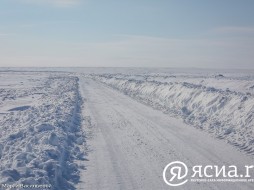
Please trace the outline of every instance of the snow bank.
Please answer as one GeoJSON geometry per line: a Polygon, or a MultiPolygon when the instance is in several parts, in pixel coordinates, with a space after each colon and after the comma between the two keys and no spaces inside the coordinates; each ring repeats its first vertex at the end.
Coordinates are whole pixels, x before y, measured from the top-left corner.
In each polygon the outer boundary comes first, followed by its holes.
{"type": "Polygon", "coordinates": [[[156,75],[156,76],[147,75],[143,76],[139,75],[105,74],[90,76],[94,79],[100,81],[142,102],[150,105],[167,113],[183,118],[185,122],[199,128],[209,132],[235,146],[249,154],[254,154],[254,119],[254,98],[252,93],[253,91],[253,80],[225,79],[223,75],[215,75],[212,77],[193,77],[163,76],[156,75]],[[231,80],[230,84],[225,80],[231,80]],[[232,84],[235,80],[235,85],[232,84]]]}
{"type": "MultiPolygon", "coordinates": [[[[26,185],[50,185],[52,189],[70,190],[74,188],[74,184],[78,182],[79,176],[78,165],[73,161],[83,159],[83,153],[80,144],[83,144],[76,140],[84,137],[80,127],[80,110],[81,100],[78,89],[78,78],[66,75],[55,74],[38,78],[36,85],[26,86],[19,89],[14,86],[10,89],[10,87],[3,88],[0,83],[0,96],[3,105],[11,105],[13,108],[6,111],[1,114],[0,125],[0,184],[17,185],[23,184],[26,185]],[[29,106],[14,106],[20,102],[24,99],[27,101],[27,97],[33,97],[32,101],[30,101],[29,106]]],[[[36,75],[29,77],[36,78],[36,75]]],[[[31,189],[39,189],[37,188],[28,188],[31,189]]]]}

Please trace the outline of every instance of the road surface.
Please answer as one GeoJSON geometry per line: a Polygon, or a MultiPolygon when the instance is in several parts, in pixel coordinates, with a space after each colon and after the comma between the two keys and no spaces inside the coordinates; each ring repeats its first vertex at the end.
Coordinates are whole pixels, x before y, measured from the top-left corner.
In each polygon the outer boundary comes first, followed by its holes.
{"type": "Polygon", "coordinates": [[[183,161],[189,168],[194,165],[202,165],[206,164],[215,165],[236,165],[242,168],[244,164],[252,165],[253,161],[251,158],[238,151],[233,147],[223,141],[211,137],[206,133],[185,124],[179,119],[171,117],[157,110],[142,104],[119,92],[91,79],[84,78],[80,77],[80,89],[84,100],[84,106],[83,115],[89,124],[83,126],[86,133],[87,139],[86,145],[88,149],[87,161],[83,163],[87,168],[81,172],[81,180],[76,189],[85,190],[134,190],[185,189],[234,189],[241,190],[254,189],[253,183],[221,183],[215,182],[201,183],[189,182],[179,187],[170,187],[164,183],[162,175],[164,167],[169,163],[173,161],[183,161]]]}

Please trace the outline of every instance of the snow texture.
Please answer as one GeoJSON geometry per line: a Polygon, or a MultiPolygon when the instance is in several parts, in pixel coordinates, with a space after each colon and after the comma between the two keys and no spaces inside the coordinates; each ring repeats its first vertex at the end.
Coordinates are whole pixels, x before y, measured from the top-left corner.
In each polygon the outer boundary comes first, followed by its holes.
{"type": "Polygon", "coordinates": [[[154,108],[162,110],[166,113],[182,118],[186,123],[208,132],[219,138],[224,139],[229,143],[235,146],[248,154],[254,155],[254,149],[254,99],[253,95],[254,89],[253,85],[254,83],[253,78],[242,76],[224,76],[224,74],[205,75],[199,74],[192,75],[180,74],[163,74],[152,73],[148,74],[90,74],[89,76],[126,94],[143,103],[153,106],[154,108]]]}
{"type": "MultiPolygon", "coordinates": [[[[83,139],[83,134],[80,128],[80,108],[82,101],[79,93],[78,78],[70,75],[64,74],[24,72],[25,73],[15,72],[1,72],[0,75],[0,162],[0,184],[17,185],[23,184],[28,185],[50,185],[52,189],[56,189],[69,190],[74,189],[74,184],[78,182],[79,178],[79,169],[74,160],[78,160],[83,159],[84,155],[81,145],[84,142],[76,139],[83,139]]],[[[31,189],[39,189],[37,188],[28,188],[31,189]]]]}
{"type": "MultiPolygon", "coordinates": [[[[254,137],[253,133],[254,123],[254,77],[252,71],[247,73],[207,71],[188,71],[155,69],[91,68],[76,69],[64,68],[47,69],[24,68],[20,69],[7,69],[0,71],[0,184],[17,185],[51,185],[53,190],[67,190],[82,189],[87,186],[93,189],[109,189],[143,189],[165,187],[161,177],[162,169],[171,159],[183,160],[190,164],[196,162],[206,164],[217,163],[235,164],[251,163],[254,153],[254,137]],[[206,131],[236,147],[243,152],[237,151],[229,145],[220,140],[211,137],[202,131],[206,131]],[[135,100],[121,94],[117,90],[131,97],[135,100]],[[86,140],[83,130],[87,130],[86,140]],[[84,100],[86,107],[81,106],[84,100]],[[162,114],[161,110],[169,115],[162,114]],[[197,130],[189,125],[202,130],[197,130]],[[155,110],[148,106],[159,109],[155,110]]],[[[203,184],[192,184],[197,189],[208,189],[221,187],[221,184],[203,184]]],[[[242,184],[232,184],[232,189],[239,189],[242,184]]],[[[246,187],[253,184],[243,184],[246,187]]],[[[39,188],[28,188],[33,190],[39,188]]]]}

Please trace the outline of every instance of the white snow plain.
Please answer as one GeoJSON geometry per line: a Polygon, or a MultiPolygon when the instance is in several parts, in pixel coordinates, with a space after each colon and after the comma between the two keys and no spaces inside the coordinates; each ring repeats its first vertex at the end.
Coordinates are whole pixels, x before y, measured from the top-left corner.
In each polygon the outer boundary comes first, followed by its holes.
{"type": "Polygon", "coordinates": [[[51,186],[51,189],[58,189],[69,190],[74,188],[73,183],[77,182],[79,178],[79,172],[77,164],[75,164],[75,160],[83,159],[84,154],[82,150],[83,138],[83,134],[80,128],[80,108],[82,101],[79,94],[78,83],[78,78],[70,75],[58,73],[36,72],[0,72],[0,170],[0,184],[13,185],[3,189],[15,189],[15,187],[22,184],[31,187],[29,189],[42,189],[42,186],[38,188],[38,185],[46,185],[51,186]]]}
{"type": "MultiPolygon", "coordinates": [[[[170,189],[164,182],[162,176],[163,169],[170,161],[181,160],[190,166],[196,164],[236,165],[240,167],[246,164],[252,164],[254,152],[253,120],[254,116],[254,76],[251,71],[240,73],[236,71],[227,72],[196,70],[185,71],[180,69],[106,68],[7,68],[0,70],[0,184],[19,185],[51,185],[53,190],[94,189],[170,189]]],[[[253,183],[193,183],[188,185],[180,187],[180,189],[253,189],[253,183]]],[[[39,189],[32,186],[32,190],[39,189]]]]}

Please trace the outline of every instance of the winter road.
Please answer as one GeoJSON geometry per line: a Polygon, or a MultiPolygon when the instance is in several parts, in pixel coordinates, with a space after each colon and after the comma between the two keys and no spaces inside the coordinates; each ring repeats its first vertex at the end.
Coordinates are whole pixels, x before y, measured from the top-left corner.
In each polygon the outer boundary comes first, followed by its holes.
{"type": "MultiPolygon", "coordinates": [[[[184,162],[187,166],[211,164],[212,165],[236,165],[242,168],[244,164],[251,165],[253,161],[251,158],[245,155],[223,141],[211,137],[207,134],[183,123],[180,119],[174,118],[140,103],[121,93],[93,80],[80,77],[80,88],[83,98],[85,99],[83,115],[87,118],[91,118],[91,126],[84,126],[87,136],[87,145],[89,151],[87,157],[88,160],[83,162],[87,169],[82,171],[81,180],[77,188],[81,190],[114,190],[121,189],[126,190],[143,189],[147,190],[170,189],[174,189],[164,183],[162,173],[165,166],[170,162],[178,160],[184,162]]],[[[215,182],[201,183],[188,182],[182,186],[175,188],[178,189],[236,189],[254,189],[253,183],[221,183],[215,182]]]]}

